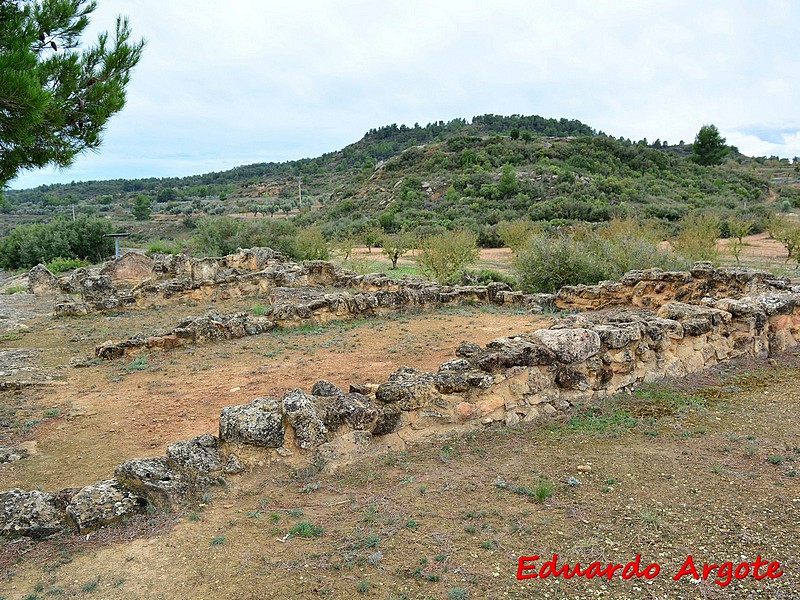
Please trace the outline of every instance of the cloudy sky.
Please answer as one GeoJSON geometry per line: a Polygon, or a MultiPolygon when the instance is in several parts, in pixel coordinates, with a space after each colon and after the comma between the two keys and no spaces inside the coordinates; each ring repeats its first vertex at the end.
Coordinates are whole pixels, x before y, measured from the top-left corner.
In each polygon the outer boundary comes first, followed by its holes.
{"type": "Polygon", "coordinates": [[[357,141],[370,128],[393,123],[412,125],[489,113],[574,118],[609,134],[639,140],[691,141],[702,124],[715,123],[725,137],[747,155],[800,156],[800,3],[792,0],[585,0],[284,0],[100,0],[91,31],[112,30],[116,14],[127,14],[135,36],[148,39],[144,55],[132,76],[126,108],[111,120],[100,153],[84,155],[69,170],[28,171],[10,184],[15,188],[81,180],[186,175],[222,170],[242,164],[313,157],[357,141]]]}

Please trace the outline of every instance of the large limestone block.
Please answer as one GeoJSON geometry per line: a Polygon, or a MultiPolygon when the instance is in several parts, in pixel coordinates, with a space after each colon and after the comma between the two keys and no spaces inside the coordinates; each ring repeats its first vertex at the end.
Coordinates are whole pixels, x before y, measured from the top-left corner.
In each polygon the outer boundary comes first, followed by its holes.
{"type": "Polygon", "coordinates": [[[66,508],[66,512],[69,523],[81,533],[119,520],[125,517],[142,512],[146,505],[146,501],[133,495],[130,491],[122,487],[116,479],[109,479],[84,487],[73,496],[66,508]]]}
{"type": "Polygon", "coordinates": [[[24,491],[16,488],[0,493],[0,535],[7,537],[14,537],[23,536],[35,538],[42,538],[60,532],[65,525],[63,514],[57,508],[55,504],[55,496],[50,493],[38,491],[24,491]]]}
{"type": "Polygon", "coordinates": [[[600,352],[600,338],[597,332],[582,328],[574,328],[572,329],[543,329],[533,332],[533,336],[554,354],[557,360],[562,363],[569,364],[580,362],[600,352]]]}
{"type": "Polygon", "coordinates": [[[285,394],[282,400],[283,411],[288,423],[293,427],[296,444],[301,448],[306,449],[314,448],[326,442],[328,433],[327,429],[318,414],[312,398],[301,390],[295,389],[285,394]]]}
{"type": "Polygon", "coordinates": [[[221,440],[272,448],[282,447],[284,440],[284,429],[282,421],[282,410],[281,403],[275,399],[263,397],[259,397],[247,404],[224,407],[221,412],[219,436],[221,440]]]}
{"type": "Polygon", "coordinates": [[[181,473],[171,467],[166,456],[131,459],[114,468],[114,473],[120,484],[135,495],[145,499],[154,506],[161,509],[168,510],[187,505],[193,498],[193,486],[184,477],[181,473]]]}

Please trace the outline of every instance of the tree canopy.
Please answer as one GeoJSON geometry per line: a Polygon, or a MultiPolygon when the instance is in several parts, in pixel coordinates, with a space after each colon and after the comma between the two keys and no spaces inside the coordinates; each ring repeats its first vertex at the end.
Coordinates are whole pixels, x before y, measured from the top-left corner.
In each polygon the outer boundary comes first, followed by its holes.
{"type": "Polygon", "coordinates": [[[712,125],[703,125],[698,133],[692,146],[692,152],[691,159],[695,162],[701,165],[716,165],[720,164],[730,151],[729,147],[725,145],[726,139],[722,138],[716,126],[712,125]]]}
{"type": "Polygon", "coordinates": [[[145,40],[132,41],[128,20],[118,16],[113,40],[106,32],[99,35],[95,45],[82,45],[81,37],[89,23],[89,15],[96,9],[96,2],[87,0],[0,0],[0,188],[23,170],[51,165],[68,166],[80,152],[99,148],[103,130],[110,116],[122,109],[130,73],[141,57],[145,40]]]}

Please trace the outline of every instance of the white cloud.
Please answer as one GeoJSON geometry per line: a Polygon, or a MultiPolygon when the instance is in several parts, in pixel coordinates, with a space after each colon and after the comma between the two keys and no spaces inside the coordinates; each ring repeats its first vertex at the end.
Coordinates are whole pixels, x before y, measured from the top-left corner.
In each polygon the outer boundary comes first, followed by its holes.
{"type": "Polygon", "coordinates": [[[795,25],[800,19],[800,5],[783,0],[754,3],[743,0],[678,1],[632,0],[610,3],[591,1],[459,0],[389,0],[382,2],[348,0],[244,1],[131,0],[123,4],[101,0],[92,27],[109,30],[119,10],[128,13],[134,34],[149,39],[143,59],[132,76],[127,107],[111,120],[101,154],[83,157],[67,173],[33,172],[20,177],[14,187],[74,179],[190,174],[253,162],[315,156],[358,140],[367,129],[395,122],[411,124],[491,113],[576,118],[613,136],[691,141],[702,124],[713,123],[746,154],[798,155],[796,135],[772,143],[745,129],[749,124],[768,122],[779,128],[795,126],[800,90],[793,78],[800,70],[795,25]]]}

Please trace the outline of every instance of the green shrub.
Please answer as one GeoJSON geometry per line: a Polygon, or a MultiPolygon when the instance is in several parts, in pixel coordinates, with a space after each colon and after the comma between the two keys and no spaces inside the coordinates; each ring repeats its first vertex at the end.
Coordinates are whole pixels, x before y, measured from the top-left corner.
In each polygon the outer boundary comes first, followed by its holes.
{"type": "Polygon", "coordinates": [[[718,216],[710,213],[695,213],[684,217],[681,221],[681,229],[679,235],[671,242],[676,251],[692,261],[716,261],[718,253],[717,248],[717,241],[721,234],[721,221],[718,216]]]}
{"type": "Polygon", "coordinates": [[[513,275],[505,273],[492,269],[481,269],[473,270],[467,269],[461,272],[461,279],[460,283],[463,285],[486,285],[490,283],[497,282],[505,283],[509,285],[514,289],[518,287],[518,281],[513,275]]]}
{"type": "Polygon", "coordinates": [[[113,229],[110,220],[95,218],[80,218],[74,221],[61,218],[57,218],[50,222],[16,226],[0,239],[0,268],[15,269],[32,267],[39,263],[46,263],[58,257],[75,258],[99,262],[113,252],[114,244],[112,238],[102,237],[113,229]]]}
{"type": "Polygon", "coordinates": [[[239,248],[268,247],[284,253],[293,258],[298,258],[295,246],[295,239],[297,235],[297,228],[290,222],[284,219],[241,220],[230,217],[207,217],[196,220],[196,233],[193,241],[196,253],[209,256],[221,256],[235,252],[239,248]]]}
{"type": "Polygon", "coordinates": [[[329,247],[319,227],[308,227],[300,230],[296,238],[295,245],[295,257],[301,260],[327,260],[329,257],[329,247]]]}
{"type": "Polygon", "coordinates": [[[148,243],[145,254],[148,256],[158,253],[167,254],[180,254],[183,250],[183,244],[177,241],[172,241],[161,239],[148,243]]]}
{"type": "Polygon", "coordinates": [[[609,232],[599,233],[589,229],[579,227],[573,233],[559,232],[550,234],[538,233],[533,235],[526,246],[514,259],[514,268],[523,291],[538,292],[554,292],[564,285],[593,284],[605,279],[617,279],[630,270],[657,267],[667,270],[683,268],[687,265],[681,257],[659,247],[650,236],[638,237],[635,228],[630,234],[614,235],[609,232]]]}
{"type": "Polygon", "coordinates": [[[87,266],[88,262],[84,260],[59,257],[56,257],[45,265],[53,274],[57,275],[69,270],[87,266]]]}
{"type": "Polygon", "coordinates": [[[553,292],[565,285],[584,283],[589,284],[598,282],[606,277],[607,269],[601,258],[596,256],[587,248],[565,233],[547,234],[540,233],[532,235],[524,249],[515,257],[514,266],[522,290],[530,292],[553,292]]]}
{"type": "Polygon", "coordinates": [[[449,281],[464,268],[478,259],[479,253],[477,246],[477,235],[471,231],[459,230],[439,234],[431,236],[422,241],[420,245],[420,253],[416,260],[424,273],[441,283],[449,281]]]}
{"type": "Polygon", "coordinates": [[[512,221],[502,221],[497,224],[496,230],[504,245],[511,249],[515,254],[522,250],[531,236],[539,227],[531,221],[524,219],[519,219],[512,221]]]}

